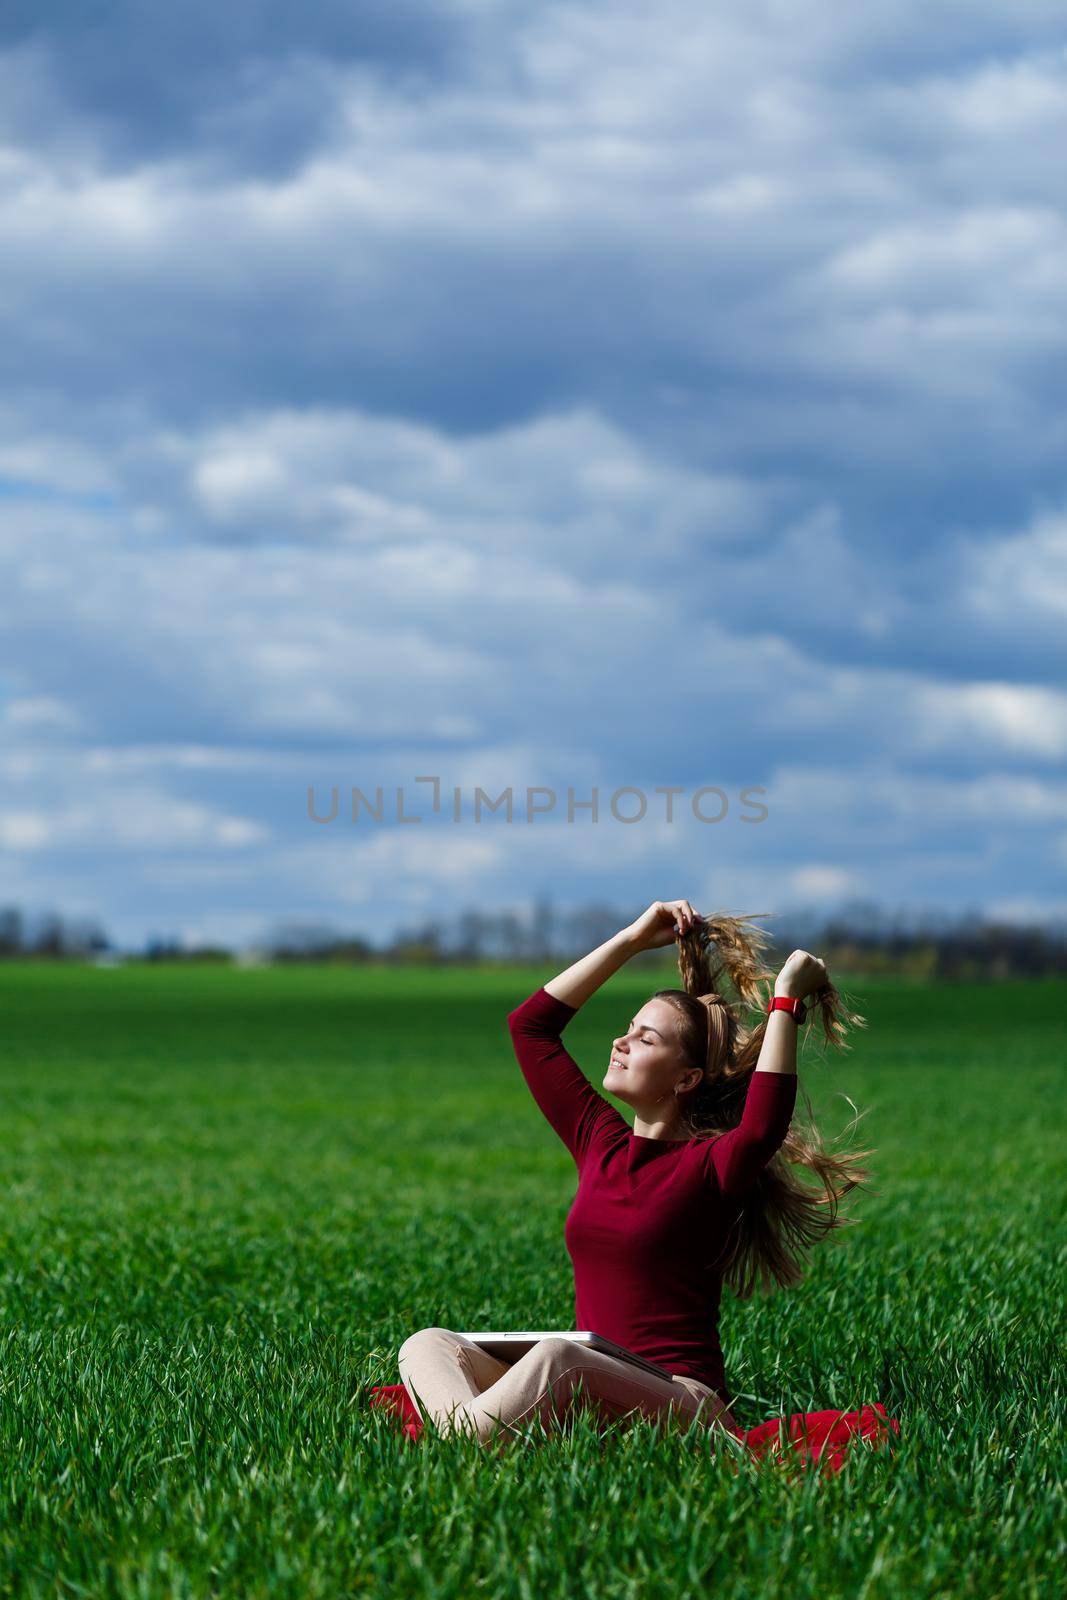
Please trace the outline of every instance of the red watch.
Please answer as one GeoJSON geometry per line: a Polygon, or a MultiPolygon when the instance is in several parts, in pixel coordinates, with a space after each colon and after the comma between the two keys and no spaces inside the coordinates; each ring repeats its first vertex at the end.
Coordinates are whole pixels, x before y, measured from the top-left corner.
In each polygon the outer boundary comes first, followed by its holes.
{"type": "Polygon", "coordinates": [[[804,1023],[808,1013],[803,1000],[793,997],[777,996],[768,1001],[767,1012],[768,1016],[776,1010],[783,1010],[793,1017],[798,1026],[804,1023]]]}

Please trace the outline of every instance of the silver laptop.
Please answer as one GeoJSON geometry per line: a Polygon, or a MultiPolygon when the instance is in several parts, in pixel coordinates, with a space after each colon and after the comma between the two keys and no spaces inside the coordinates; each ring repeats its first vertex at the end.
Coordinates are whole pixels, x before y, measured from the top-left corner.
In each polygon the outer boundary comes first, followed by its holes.
{"type": "Polygon", "coordinates": [[[497,1359],[510,1365],[518,1360],[543,1339],[562,1337],[586,1348],[596,1350],[636,1366],[668,1381],[672,1380],[671,1373],[599,1334],[591,1331],[552,1330],[540,1332],[530,1331],[464,1332],[461,1336],[476,1344],[497,1359]]]}

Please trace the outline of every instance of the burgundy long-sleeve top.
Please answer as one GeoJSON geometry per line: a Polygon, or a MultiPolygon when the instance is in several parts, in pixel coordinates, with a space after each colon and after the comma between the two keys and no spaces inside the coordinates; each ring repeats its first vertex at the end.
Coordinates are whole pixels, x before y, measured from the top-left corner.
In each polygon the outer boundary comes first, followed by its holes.
{"type": "Polygon", "coordinates": [[[740,1125],[720,1136],[676,1141],[637,1136],[614,1106],[591,1085],[563,1044],[560,1035],[577,1010],[540,988],[508,1015],[508,1026],[522,1073],[539,1108],[572,1155],[578,1171],[578,1187],[565,1224],[565,1242],[575,1270],[575,1330],[595,1331],[673,1373],[687,1374],[709,1385],[729,1404],[718,1325],[722,1278],[716,1266],[743,1200],[788,1132],[797,1094],[797,1075],[757,1070],[752,1074],[740,1125]]]}

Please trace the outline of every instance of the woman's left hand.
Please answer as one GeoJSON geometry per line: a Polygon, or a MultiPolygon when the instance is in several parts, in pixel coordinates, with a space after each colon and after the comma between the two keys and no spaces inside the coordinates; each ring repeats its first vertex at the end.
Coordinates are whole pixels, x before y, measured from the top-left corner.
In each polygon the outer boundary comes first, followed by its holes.
{"type": "Polygon", "coordinates": [[[795,950],[786,961],[775,982],[774,995],[802,999],[829,984],[828,970],[825,962],[803,950],[795,950]]]}

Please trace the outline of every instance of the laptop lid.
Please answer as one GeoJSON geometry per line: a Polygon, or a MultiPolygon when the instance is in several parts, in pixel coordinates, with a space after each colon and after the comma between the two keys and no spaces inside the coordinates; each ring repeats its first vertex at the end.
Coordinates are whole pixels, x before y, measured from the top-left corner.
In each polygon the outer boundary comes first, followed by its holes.
{"type": "Polygon", "coordinates": [[[673,1374],[596,1332],[567,1330],[548,1330],[544,1331],[486,1331],[462,1332],[461,1336],[471,1341],[499,1360],[511,1365],[522,1357],[540,1341],[546,1338],[565,1338],[581,1346],[595,1350],[638,1367],[656,1376],[672,1381],[673,1374]]]}

